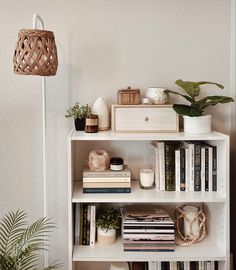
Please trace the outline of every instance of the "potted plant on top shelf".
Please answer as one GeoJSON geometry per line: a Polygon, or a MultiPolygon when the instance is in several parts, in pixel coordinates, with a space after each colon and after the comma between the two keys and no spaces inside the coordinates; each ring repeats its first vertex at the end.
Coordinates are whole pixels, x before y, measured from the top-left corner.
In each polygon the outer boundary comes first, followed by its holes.
{"type": "Polygon", "coordinates": [[[64,116],[67,118],[72,117],[74,118],[75,128],[77,130],[84,130],[85,128],[85,121],[86,117],[90,116],[91,114],[91,108],[88,104],[84,105],[80,105],[79,102],[76,102],[74,106],[69,108],[66,112],[68,113],[64,116]]]}
{"type": "Polygon", "coordinates": [[[116,240],[116,231],[120,226],[121,215],[119,210],[114,208],[102,208],[98,210],[96,222],[97,232],[97,240],[99,244],[104,245],[109,245],[113,244],[116,240]]]}
{"type": "Polygon", "coordinates": [[[204,110],[209,106],[214,106],[220,103],[225,103],[234,102],[233,98],[226,96],[207,96],[200,99],[199,97],[201,88],[199,86],[208,84],[215,85],[221,89],[225,87],[218,83],[203,81],[198,82],[184,81],[179,79],[175,83],[184,90],[187,94],[183,94],[175,91],[169,90],[165,90],[165,93],[170,94],[178,95],[186,99],[191,105],[179,104],[174,104],[173,108],[179,115],[183,115],[184,121],[184,132],[191,134],[206,134],[211,132],[211,115],[204,115],[204,110]]]}

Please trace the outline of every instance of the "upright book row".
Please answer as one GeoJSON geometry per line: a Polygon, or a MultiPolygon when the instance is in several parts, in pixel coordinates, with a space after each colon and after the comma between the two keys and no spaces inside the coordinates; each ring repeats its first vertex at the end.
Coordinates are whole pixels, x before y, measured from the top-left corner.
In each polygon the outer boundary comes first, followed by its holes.
{"type": "Polygon", "coordinates": [[[217,147],[202,141],[163,141],[165,142],[156,141],[151,144],[155,147],[155,181],[156,189],[162,191],[166,190],[167,191],[217,191],[217,147]]]}
{"type": "Polygon", "coordinates": [[[75,234],[75,240],[74,238],[75,245],[87,245],[94,246],[95,242],[96,232],[96,205],[84,203],[82,204],[76,204],[75,209],[75,220],[74,224],[75,224],[74,230],[75,234]]]}
{"type": "Polygon", "coordinates": [[[163,262],[159,262],[151,261],[153,262],[148,262],[148,270],[218,270],[218,261],[183,261],[163,262]]]}

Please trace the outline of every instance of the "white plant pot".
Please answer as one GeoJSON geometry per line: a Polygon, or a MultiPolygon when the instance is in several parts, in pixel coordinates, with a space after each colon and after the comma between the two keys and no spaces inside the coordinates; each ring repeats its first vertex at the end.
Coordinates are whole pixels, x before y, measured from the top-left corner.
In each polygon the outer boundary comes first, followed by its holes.
{"type": "Polygon", "coordinates": [[[104,131],[109,129],[109,111],[108,106],[104,100],[103,98],[99,97],[95,102],[92,108],[92,113],[98,115],[99,121],[99,130],[104,131]]]}
{"type": "Polygon", "coordinates": [[[210,115],[207,115],[203,116],[193,117],[187,116],[183,116],[184,120],[184,132],[190,134],[207,134],[211,132],[211,120],[212,116],[210,115]]]}
{"type": "Polygon", "coordinates": [[[116,239],[116,230],[114,229],[107,230],[107,231],[100,228],[97,228],[97,240],[98,244],[103,245],[111,245],[115,243],[116,239]]]}

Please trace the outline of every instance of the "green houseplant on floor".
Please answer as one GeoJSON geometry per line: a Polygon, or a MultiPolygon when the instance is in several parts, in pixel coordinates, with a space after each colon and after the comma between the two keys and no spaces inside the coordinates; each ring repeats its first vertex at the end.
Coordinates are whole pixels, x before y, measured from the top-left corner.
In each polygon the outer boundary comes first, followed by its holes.
{"type": "MultiPolygon", "coordinates": [[[[36,221],[32,225],[27,226],[26,221],[27,216],[25,212],[19,210],[15,212],[10,212],[3,217],[0,222],[0,270],[36,270],[40,269],[37,266],[39,258],[39,251],[47,249],[48,245],[48,240],[44,235],[50,233],[55,226],[50,220],[46,218],[42,218],[36,221]]],[[[61,265],[55,262],[43,270],[47,270],[58,269],[61,265]]]]}
{"type": "Polygon", "coordinates": [[[69,108],[66,112],[66,113],[65,117],[67,118],[71,117],[74,118],[75,128],[77,130],[84,130],[85,126],[85,121],[86,117],[90,116],[91,114],[91,108],[88,104],[84,105],[80,105],[79,102],[76,102],[74,106],[69,108]]]}
{"type": "Polygon", "coordinates": [[[96,220],[97,234],[97,239],[99,244],[104,245],[109,245],[113,244],[116,240],[116,231],[120,226],[121,215],[119,210],[114,208],[102,208],[98,211],[96,220]]]}
{"type": "Polygon", "coordinates": [[[204,111],[207,107],[216,105],[220,103],[227,103],[235,101],[231,97],[225,96],[207,96],[200,99],[199,97],[201,89],[200,86],[203,85],[214,85],[223,90],[224,86],[218,83],[211,82],[205,81],[194,82],[188,81],[184,81],[179,79],[175,83],[185,91],[185,94],[170,90],[165,90],[165,93],[170,94],[178,95],[190,102],[190,105],[182,104],[174,104],[173,108],[179,115],[183,115],[184,121],[184,130],[186,133],[197,134],[202,134],[211,132],[211,115],[204,115],[204,111]]]}

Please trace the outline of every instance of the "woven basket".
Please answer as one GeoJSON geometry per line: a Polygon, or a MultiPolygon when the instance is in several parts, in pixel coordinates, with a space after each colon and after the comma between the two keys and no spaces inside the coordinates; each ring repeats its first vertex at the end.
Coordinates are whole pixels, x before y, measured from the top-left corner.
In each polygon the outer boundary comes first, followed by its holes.
{"type": "Polygon", "coordinates": [[[15,74],[33,75],[48,76],[53,76],[56,74],[58,63],[57,50],[55,42],[54,33],[50,31],[33,29],[23,29],[19,31],[17,43],[13,59],[14,69],[15,74]]]}

